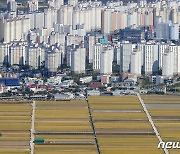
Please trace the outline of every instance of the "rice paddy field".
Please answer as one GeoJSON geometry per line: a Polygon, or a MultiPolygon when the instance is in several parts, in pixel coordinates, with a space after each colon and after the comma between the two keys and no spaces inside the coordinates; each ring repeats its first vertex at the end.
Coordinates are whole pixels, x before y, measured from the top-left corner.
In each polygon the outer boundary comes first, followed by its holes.
{"type": "MultiPolygon", "coordinates": [[[[151,96],[144,96],[142,97],[148,109],[159,132],[162,137],[163,141],[168,142],[180,142],[180,96],[161,96],[153,95],[151,96]]],[[[176,154],[180,153],[180,149],[172,150],[173,149],[169,150],[170,154],[176,154]]]]}
{"type": "MultiPolygon", "coordinates": [[[[36,101],[35,110],[35,115],[34,150],[34,154],[98,154],[98,149],[101,154],[163,154],[164,150],[156,148],[159,142],[145,113],[137,96],[89,96],[87,102],[84,100],[62,101],[36,101]],[[35,141],[43,139],[43,142],[35,142],[35,141]]],[[[32,108],[31,103],[11,102],[0,102],[0,154],[30,154],[30,140],[31,118],[32,108]]],[[[180,96],[173,96],[143,95],[142,98],[163,141],[176,141],[180,142],[180,96]]],[[[180,154],[179,148],[175,150],[169,149],[169,154],[180,154]]]]}
{"type": "Polygon", "coordinates": [[[29,147],[30,135],[31,115],[31,104],[27,102],[0,102],[0,154],[29,154],[29,147]]]}
{"type": "Polygon", "coordinates": [[[143,109],[137,97],[135,96],[125,96],[121,97],[107,96],[101,96],[99,97],[90,97],[88,98],[90,105],[94,124],[97,135],[98,143],[102,154],[111,154],[109,153],[118,154],[163,154],[163,149],[157,149],[158,141],[157,137],[156,137],[143,109]]]}
{"type": "Polygon", "coordinates": [[[77,154],[97,154],[97,151],[93,134],[91,124],[89,120],[89,116],[87,104],[85,101],[47,101],[43,102],[36,102],[35,123],[35,130],[38,134],[35,134],[35,138],[43,138],[46,142],[43,144],[35,144],[35,154],[66,154],[70,153],[77,154]]]}

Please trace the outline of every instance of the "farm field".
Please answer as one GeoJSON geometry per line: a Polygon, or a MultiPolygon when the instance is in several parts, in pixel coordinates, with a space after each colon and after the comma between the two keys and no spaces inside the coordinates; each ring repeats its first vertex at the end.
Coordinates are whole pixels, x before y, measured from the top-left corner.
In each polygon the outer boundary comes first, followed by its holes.
{"type": "Polygon", "coordinates": [[[35,119],[35,139],[44,139],[45,142],[41,144],[35,142],[35,153],[38,154],[64,154],[73,152],[79,154],[96,154],[97,152],[96,146],[90,121],[89,122],[89,117],[87,103],[84,101],[49,101],[43,102],[39,101],[41,102],[36,102],[35,119]]]}
{"type": "Polygon", "coordinates": [[[180,104],[180,96],[170,95],[142,95],[142,98],[146,104],[168,104],[170,103],[175,104],[180,104]]]}
{"type": "MultiPolygon", "coordinates": [[[[146,105],[159,132],[162,137],[163,141],[168,142],[168,141],[173,142],[179,142],[180,140],[180,96],[166,96],[162,95],[164,96],[143,96],[144,102],[146,105]],[[149,103],[150,101],[154,103],[151,105],[149,105],[149,103]]],[[[175,154],[179,152],[176,150],[169,150],[171,154],[175,153],[175,154]]]]}
{"type": "Polygon", "coordinates": [[[111,153],[116,154],[122,153],[123,154],[153,154],[163,154],[163,149],[157,149],[158,141],[157,137],[156,137],[143,109],[137,97],[135,96],[111,97],[113,96],[101,96],[99,97],[89,97],[88,99],[92,113],[93,120],[95,127],[96,132],[99,146],[102,154],[107,154],[111,153]]]}
{"type": "MultiPolygon", "coordinates": [[[[35,128],[34,137],[34,154],[98,154],[98,150],[103,154],[162,154],[164,153],[162,149],[156,149],[159,142],[145,113],[137,96],[89,96],[87,102],[84,100],[62,101],[36,101],[35,106],[35,120],[34,124],[35,128]]],[[[30,154],[30,140],[31,118],[32,108],[31,103],[11,102],[0,102],[0,154],[30,154]]],[[[170,141],[179,141],[180,137],[180,97],[176,96],[171,96],[143,95],[142,98],[147,108],[160,135],[165,142],[170,141]]],[[[170,149],[169,154],[179,154],[179,150],[174,149],[170,149]]]]}
{"type": "Polygon", "coordinates": [[[35,145],[35,153],[38,154],[65,154],[75,153],[76,154],[97,154],[97,151],[95,146],[93,145],[35,145]]]}
{"type": "Polygon", "coordinates": [[[29,152],[30,130],[31,120],[31,104],[27,102],[26,103],[24,102],[0,102],[0,153],[3,154],[28,154],[29,152]]]}

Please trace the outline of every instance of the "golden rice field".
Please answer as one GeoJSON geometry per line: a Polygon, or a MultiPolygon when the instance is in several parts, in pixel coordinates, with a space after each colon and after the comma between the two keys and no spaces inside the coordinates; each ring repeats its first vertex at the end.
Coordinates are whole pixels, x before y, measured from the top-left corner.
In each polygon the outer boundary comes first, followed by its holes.
{"type": "Polygon", "coordinates": [[[109,120],[148,120],[144,113],[142,112],[137,112],[136,114],[131,112],[115,112],[111,111],[113,112],[93,112],[94,121],[109,120]]]}
{"type": "Polygon", "coordinates": [[[95,104],[97,103],[91,103],[91,107],[92,105],[91,109],[104,109],[115,110],[119,108],[122,110],[124,109],[125,110],[140,110],[141,108],[142,107],[138,104],[125,104],[127,103],[122,104],[112,103],[109,105],[109,103],[101,103],[95,104]]]}
{"type": "Polygon", "coordinates": [[[37,122],[36,125],[36,131],[52,131],[50,132],[55,131],[66,132],[70,131],[71,132],[77,131],[76,132],[82,131],[84,132],[89,131],[87,132],[92,131],[91,127],[88,122],[72,122],[74,121],[66,122],[57,122],[53,121],[55,122],[39,122],[41,123],[37,122]]]}
{"type": "Polygon", "coordinates": [[[157,137],[156,137],[144,111],[137,97],[133,96],[113,97],[102,96],[100,97],[90,97],[88,98],[90,105],[96,132],[97,132],[97,137],[100,148],[101,154],[159,154],[163,154],[163,149],[157,149],[158,141],[157,137]],[[152,133],[151,135],[148,133],[152,133]]]}
{"type": "Polygon", "coordinates": [[[84,101],[80,100],[76,101],[38,101],[36,105],[38,107],[45,108],[49,107],[50,108],[56,107],[57,109],[57,107],[62,108],[68,108],[66,107],[71,108],[79,108],[86,107],[86,103],[84,101]]]}
{"type": "MultiPolygon", "coordinates": [[[[30,115],[24,116],[26,115],[16,115],[18,116],[14,115],[16,116],[10,115],[6,115],[8,116],[2,115],[4,116],[0,116],[0,121],[4,120],[2,121],[8,120],[12,120],[21,121],[25,120],[30,121],[31,119],[30,115]]],[[[11,114],[10,112],[9,114],[11,114]]]]}
{"type": "Polygon", "coordinates": [[[130,146],[124,147],[118,147],[120,146],[115,147],[107,146],[108,147],[103,147],[101,151],[101,153],[106,154],[112,154],[110,153],[117,154],[153,154],[151,153],[156,154],[164,154],[163,152],[158,149],[155,148],[157,147],[145,147],[147,148],[143,147],[139,146],[140,147],[132,147],[134,146],[128,147],[130,146]]]}
{"type": "Polygon", "coordinates": [[[0,105],[1,109],[0,107],[0,112],[8,112],[6,111],[13,112],[19,112],[17,111],[29,112],[31,110],[31,106],[28,105],[30,104],[13,104],[15,105],[9,104],[2,104],[0,105]]]}
{"type": "Polygon", "coordinates": [[[29,154],[29,151],[19,150],[10,150],[4,149],[6,150],[0,150],[0,153],[3,154],[29,154]]]}
{"type": "Polygon", "coordinates": [[[93,145],[35,145],[35,153],[38,154],[71,154],[69,153],[78,154],[97,154],[96,147],[93,145]]]}
{"type": "Polygon", "coordinates": [[[130,145],[131,146],[153,146],[157,141],[156,136],[150,135],[149,136],[145,135],[138,136],[138,135],[131,136],[127,135],[99,135],[98,139],[100,143],[101,141],[104,147],[105,146],[111,146],[109,145],[115,146],[119,146],[121,147],[130,145]]]}
{"type": "Polygon", "coordinates": [[[73,149],[74,150],[67,151],[63,150],[65,151],[57,151],[59,152],[53,151],[44,151],[40,150],[42,151],[37,151],[36,154],[53,154],[51,153],[56,154],[72,154],[70,153],[77,154],[97,154],[97,152],[93,151],[76,151],[73,149]]]}
{"type": "Polygon", "coordinates": [[[67,151],[65,150],[70,151],[72,151],[74,149],[75,151],[79,151],[83,150],[84,151],[88,151],[95,150],[96,147],[95,147],[91,145],[82,145],[84,146],[80,145],[44,145],[46,146],[42,145],[37,145],[34,147],[38,150],[37,151],[39,150],[50,151],[54,149],[55,148],[57,148],[59,152],[60,151],[67,151]]]}
{"type": "Polygon", "coordinates": [[[70,109],[66,108],[60,109],[38,109],[37,107],[36,112],[36,118],[39,119],[53,119],[51,118],[58,119],[56,118],[61,119],[72,119],[70,118],[75,119],[73,118],[80,119],[88,119],[87,110],[87,108],[75,109],[70,109]]]}
{"type": "Polygon", "coordinates": [[[67,141],[72,142],[78,142],[82,141],[87,142],[85,141],[89,142],[93,142],[94,140],[94,136],[92,135],[35,135],[36,138],[43,138],[47,141],[57,141],[61,142],[65,141],[63,142],[69,142],[67,141]]]}
{"type": "Polygon", "coordinates": [[[163,152],[162,151],[157,149],[155,145],[157,145],[158,144],[156,136],[149,135],[151,136],[145,135],[124,135],[99,135],[98,138],[98,140],[101,145],[101,151],[103,154],[106,153],[106,154],[111,153],[116,154],[121,153],[126,154],[149,154],[153,153],[158,154],[163,154],[163,152]]]}
{"type": "Polygon", "coordinates": [[[81,131],[86,132],[92,131],[91,126],[89,122],[89,118],[87,106],[86,102],[79,101],[60,101],[54,102],[48,101],[43,103],[47,104],[45,105],[47,108],[43,108],[45,107],[42,104],[42,102],[37,102],[35,116],[36,117],[35,128],[36,131],[48,131],[65,132],[69,132],[67,131],[73,132],[77,132],[81,131]],[[75,107],[73,110],[72,105],[80,105],[75,107]],[[47,106],[51,106],[51,108],[48,108],[49,107],[47,106]]]}
{"type": "Polygon", "coordinates": [[[180,104],[180,96],[170,95],[160,95],[162,96],[158,95],[146,95],[142,96],[143,99],[146,104],[150,103],[151,104],[159,104],[163,103],[161,104],[166,104],[167,102],[167,104],[171,103],[176,104],[180,104]]]}
{"type": "Polygon", "coordinates": [[[122,99],[118,99],[121,97],[111,96],[93,96],[95,97],[90,97],[88,98],[91,108],[91,109],[95,110],[93,109],[99,109],[104,110],[102,109],[111,110],[118,110],[116,109],[125,110],[141,110],[142,108],[137,97],[133,96],[129,97],[130,96],[124,96],[120,98],[122,99]]]}
{"type": "Polygon", "coordinates": [[[30,129],[31,121],[31,109],[32,111],[31,105],[30,103],[10,102],[0,102],[0,134],[1,132],[0,141],[0,154],[25,154],[29,153],[30,129]]]}
{"type": "Polygon", "coordinates": [[[135,136],[125,135],[112,135],[104,136],[99,135],[98,140],[100,144],[101,142],[101,152],[106,154],[111,153],[116,154],[121,153],[126,154],[149,154],[153,153],[158,154],[163,154],[163,152],[159,150],[154,146],[157,144],[158,144],[157,139],[155,136],[150,136],[144,135],[140,136],[136,135],[135,136]]]}
{"type": "Polygon", "coordinates": [[[36,103],[35,122],[35,131],[42,132],[54,132],[67,133],[61,135],[59,134],[54,135],[52,134],[46,135],[48,134],[43,134],[35,135],[35,138],[41,138],[45,139],[45,143],[46,142],[67,143],[64,145],[59,145],[61,144],[55,145],[43,145],[35,144],[35,153],[38,154],[66,154],[71,153],[71,152],[76,154],[97,154],[97,150],[95,144],[94,136],[91,134],[68,134],[68,133],[77,132],[92,133],[92,129],[91,125],[89,121],[89,117],[87,103],[84,101],[51,101],[41,102],[41,101],[36,103]],[[93,144],[91,144],[84,145],[80,143],[88,143],[86,142],[90,142],[93,144]]]}
{"type": "Polygon", "coordinates": [[[134,104],[138,104],[139,101],[137,97],[135,96],[90,96],[89,98],[88,96],[88,101],[89,99],[90,103],[95,103],[95,101],[99,103],[103,102],[104,103],[106,102],[109,103],[107,102],[111,103],[109,102],[115,103],[119,103],[117,104],[122,103],[128,103],[126,104],[130,103],[134,104]]]}
{"type": "Polygon", "coordinates": [[[148,122],[132,122],[134,121],[128,122],[106,122],[100,121],[102,122],[95,122],[95,128],[98,132],[98,130],[104,130],[110,131],[112,130],[123,131],[127,132],[125,131],[152,131],[152,129],[148,122]]]}
{"type": "Polygon", "coordinates": [[[169,150],[170,154],[179,154],[179,149],[175,149],[177,150],[169,150]]]}
{"type": "Polygon", "coordinates": [[[28,141],[29,139],[29,132],[14,133],[10,133],[6,132],[8,133],[4,132],[3,135],[2,139],[1,137],[0,143],[2,141],[28,141]]]}
{"type": "MultiPolygon", "coordinates": [[[[171,142],[175,141],[179,142],[180,140],[180,105],[176,105],[180,103],[180,96],[166,96],[162,95],[164,96],[143,96],[144,101],[147,105],[151,100],[153,103],[153,105],[149,106],[148,109],[158,130],[164,142],[171,142]],[[162,105],[159,105],[160,104],[162,105]]],[[[177,150],[170,149],[170,154],[176,154],[180,153],[179,149],[177,150]]]]}
{"type": "Polygon", "coordinates": [[[159,109],[155,108],[150,108],[152,109],[149,109],[150,114],[151,112],[152,117],[155,117],[153,118],[157,117],[161,117],[162,118],[167,117],[171,118],[176,117],[174,118],[179,117],[180,117],[180,113],[178,108],[168,108],[170,109],[166,108],[157,108],[159,109]]]}
{"type": "MultiPolygon", "coordinates": [[[[163,154],[163,149],[157,149],[158,142],[159,142],[137,97],[135,96],[94,96],[96,97],[89,96],[88,100],[98,143],[101,154],[163,154]]],[[[78,100],[74,101],[36,101],[35,116],[35,131],[41,134],[35,134],[35,139],[43,138],[47,144],[35,144],[35,154],[97,154],[97,148],[95,142],[92,126],[90,122],[90,118],[87,103],[82,100],[78,100]],[[58,132],[61,134],[52,134],[58,132]],[[58,143],[56,144],[50,144],[52,143],[58,143]],[[52,132],[49,134],[45,133],[52,132]]],[[[0,103],[0,154],[25,154],[29,153],[30,130],[31,124],[31,116],[32,108],[30,103],[7,103],[0,103]]],[[[162,138],[165,142],[170,141],[180,141],[180,107],[177,105],[180,104],[180,96],[170,96],[144,95],[142,98],[147,106],[147,108],[162,138]]],[[[170,154],[180,154],[179,150],[174,150],[169,150],[170,154]]]]}

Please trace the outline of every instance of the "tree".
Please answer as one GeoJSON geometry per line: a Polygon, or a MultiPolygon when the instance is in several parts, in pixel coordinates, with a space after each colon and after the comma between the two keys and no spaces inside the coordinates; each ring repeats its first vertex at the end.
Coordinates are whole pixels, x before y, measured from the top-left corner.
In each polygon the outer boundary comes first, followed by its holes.
{"type": "Polygon", "coordinates": [[[112,66],[112,72],[115,74],[119,74],[120,72],[120,65],[114,64],[112,66]]]}
{"type": "Polygon", "coordinates": [[[8,97],[12,96],[12,93],[10,92],[5,92],[0,95],[3,97],[8,97]]]}
{"type": "Polygon", "coordinates": [[[24,64],[26,65],[21,65],[20,67],[21,71],[22,69],[27,71],[28,70],[30,69],[30,65],[24,64]]]}
{"type": "Polygon", "coordinates": [[[53,95],[49,93],[48,92],[47,99],[49,99],[53,98],[53,95]]]}
{"type": "Polygon", "coordinates": [[[73,93],[80,92],[80,90],[77,86],[73,91],[73,93]]]}

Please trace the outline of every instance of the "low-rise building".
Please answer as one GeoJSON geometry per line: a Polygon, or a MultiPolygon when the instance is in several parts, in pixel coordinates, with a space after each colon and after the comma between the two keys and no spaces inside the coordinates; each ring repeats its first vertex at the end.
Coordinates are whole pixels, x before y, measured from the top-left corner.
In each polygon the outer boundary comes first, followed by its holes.
{"type": "Polygon", "coordinates": [[[74,95],[70,93],[68,94],[66,93],[65,95],[64,93],[58,94],[58,93],[54,95],[55,100],[69,100],[74,99],[74,95]]]}
{"type": "Polygon", "coordinates": [[[92,81],[92,76],[88,76],[86,77],[80,78],[80,82],[83,83],[88,83],[92,81]]]}
{"type": "Polygon", "coordinates": [[[99,90],[87,90],[87,96],[100,96],[100,94],[101,94],[99,90]]]}

